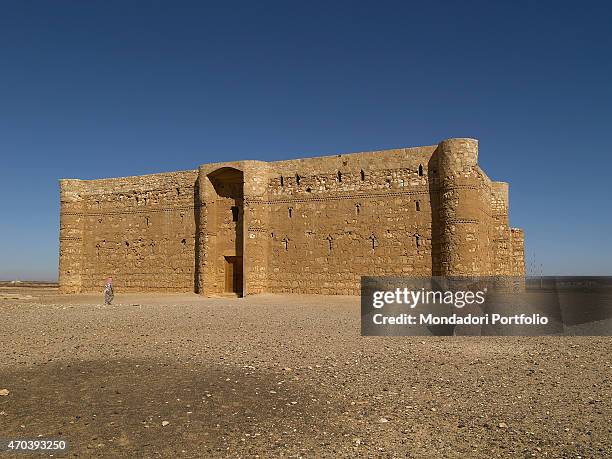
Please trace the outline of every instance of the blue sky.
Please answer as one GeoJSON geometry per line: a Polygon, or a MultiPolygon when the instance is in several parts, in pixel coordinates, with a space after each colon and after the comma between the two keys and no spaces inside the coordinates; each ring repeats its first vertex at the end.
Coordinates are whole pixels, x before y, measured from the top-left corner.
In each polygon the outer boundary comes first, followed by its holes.
{"type": "Polygon", "coordinates": [[[0,279],[57,279],[59,205],[58,178],[90,178],[131,175],[194,168],[201,163],[238,159],[276,159],[407,146],[430,145],[449,137],[477,137],[480,141],[480,164],[492,178],[511,183],[511,224],[526,229],[528,261],[535,257],[545,274],[612,274],[611,149],[609,136],[612,125],[612,7],[604,2],[341,2],[248,2],[0,1],[0,279]]]}

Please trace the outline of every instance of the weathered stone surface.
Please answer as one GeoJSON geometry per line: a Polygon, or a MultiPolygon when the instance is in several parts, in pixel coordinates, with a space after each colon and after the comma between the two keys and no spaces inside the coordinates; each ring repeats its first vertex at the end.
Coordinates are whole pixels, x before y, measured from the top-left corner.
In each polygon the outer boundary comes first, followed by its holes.
{"type": "Polygon", "coordinates": [[[438,145],[273,162],[243,161],[202,165],[196,170],[132,177],[96,180],[61,180],[60,257],[60,289],[66,293],[99,290],[108,276],[113,276],[116,291],[197,291],[208,296],[232,291],[241,294],[268,292],[331,294],[358,294],[361,275],[524,275],[524,233],[508,225],[508,183],[491,181],[478,165],[478,142],[473,139],[447,139],[438,145]]]}

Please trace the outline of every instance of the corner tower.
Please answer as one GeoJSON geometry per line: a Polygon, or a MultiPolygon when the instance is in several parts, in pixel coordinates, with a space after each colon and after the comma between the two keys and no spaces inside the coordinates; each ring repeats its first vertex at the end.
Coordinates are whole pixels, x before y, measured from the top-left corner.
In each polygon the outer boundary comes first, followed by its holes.
{"type": "Polygon", "coordinates": [[[469,138],[452,138],[440,142],[434,155],[437,163],[437,176],[434,184],[438,193],[438,210],[432,217],[438,220],[436,225],[438,250],[437,259],[433,266],[433,275],[456,276],[472,276],[489,274],[491,270],[488,233],[484,230],[485,216],[483,211],[488,205],[483,189],[483,175],[478,166],[478,140],[469,138]]]}
{"type": "Polygon", "coordinates": [[[80,293],[82,286],[82,268],[83,246],[84,215],[83,185],[81,180],[73,179],[62,179],[60,183],[60,227],[59,242],[60,246],[59,263],[59,277],[60,293],[80,293]]]}

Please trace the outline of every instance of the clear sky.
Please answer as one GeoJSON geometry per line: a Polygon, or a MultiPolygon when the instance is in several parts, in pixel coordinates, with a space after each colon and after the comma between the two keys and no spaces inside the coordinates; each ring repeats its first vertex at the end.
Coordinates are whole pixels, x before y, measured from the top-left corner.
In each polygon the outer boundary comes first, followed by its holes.
{"type": "Polygon", "coordinates": [[[432,145],[447,137],[477,137],[480,141],[480,164],[491,178],[510,182],[511,225],[525,228],[528,263],[534,256],[546,274],[612,274],[612,147],[612,8],[609,3],[546,1],[385,2],[329,1],[238,2],[38,1],[0,1],[0,279],[57,279],[59,207],[58,179],[121,176],[194,168],[205,162],[247,159],[270,160],[407,146],[432,145]]]}

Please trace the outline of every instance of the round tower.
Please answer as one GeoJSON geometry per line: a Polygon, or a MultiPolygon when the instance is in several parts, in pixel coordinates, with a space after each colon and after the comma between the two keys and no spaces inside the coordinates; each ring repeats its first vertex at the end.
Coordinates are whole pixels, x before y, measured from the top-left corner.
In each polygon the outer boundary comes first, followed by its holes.
{"type": "Polygon", "coordinates": [[[84,201],[82,195],[82,181],[75,179],[62,179],[60,183],[60,230],[59,240],[60,244],[59,263],[59,281],[60,293],[80,293],[82,285],[81,273],[82,269],[83,245],[84,213],[84,201]]]}
{"type": "Polygon", "coordinates": [[[436,151],[438,167],[437,178],[439,197],[438,201],[437,224],[438,246],[437,263],[434,263],[434,275],[453,276],[471,276],[488,274],[489,270],[486,246],[488,238],[482,231],[482,210],[487,203],[483,203],[482,177],[477,165],[478,157],[478,141],[470,138],[451,138],[441,142],[436,151]]]}

